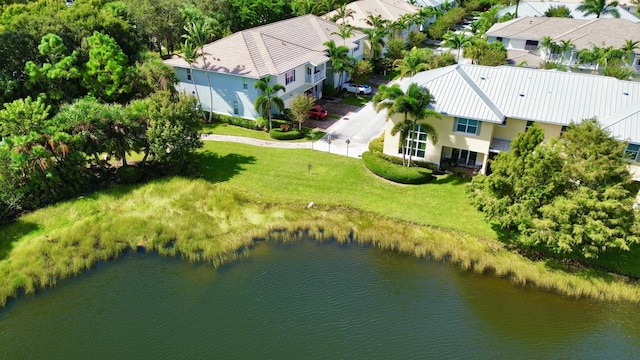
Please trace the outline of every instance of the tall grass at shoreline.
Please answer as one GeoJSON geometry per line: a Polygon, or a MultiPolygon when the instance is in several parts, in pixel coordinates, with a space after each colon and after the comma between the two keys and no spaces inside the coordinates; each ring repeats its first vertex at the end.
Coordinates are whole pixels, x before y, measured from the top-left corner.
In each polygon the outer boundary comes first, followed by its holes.
{"type": "Polygon", "coordinates": [[[99,261],[113,259],[125,251],[139,247],[167,256],[181,256],[191,261],[202,261],[218,266],[239,256],[258,240],[277,241],[294,241],[307,235],[320,241],[332,239],[342,243],[366,244],[419,257],[445,260],[464,269],[481,273],[487,272],[510,279],[516,284],[536,286],[570,296],[612,301],[640,302],[640,286],[618,281],[605,274],[589,271],[572,274],[546,266],[543,262],[533,262],[505,249],[499,241],[475,236],[467,233],[408,222],[344,206],[322,205],[309,208],[302,204],[265,202],[252,193],[198,179],[170,178],[135,187],[120,187],[54,206],[24,216],[16,224],[0,228],[0,238],[15,239],[5,257],[0,260],[0,306],[21,290],[31,294],[40,288],[51,286],[61,279],[78,274],[99,261]]]}

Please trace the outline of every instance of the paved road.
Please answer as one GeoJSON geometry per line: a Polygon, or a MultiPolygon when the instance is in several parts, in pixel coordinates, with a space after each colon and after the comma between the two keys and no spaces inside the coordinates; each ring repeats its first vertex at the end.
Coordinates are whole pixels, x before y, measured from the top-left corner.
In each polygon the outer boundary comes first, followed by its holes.
{"type": "Polygon", "coordinates": [[[386,116],[386,111],[379,114],[375,112],[371,103],[368,103],[357,111],[348,113],[326,130],[327,135],[312,144],[312,142],[296,142],[268,141],[236,136],[218,135],[206,134],[202,135],[202,140],[224,141],[242,143],[268,147],[291,148],[312,148],[315,150],[328,152],[353,157],[360,157],[363,152],[368,150],[368,145],[371,140],[381,135],[384,129],[386,116]],[[345,143],[348,138],[350,144],[345,143]]]}

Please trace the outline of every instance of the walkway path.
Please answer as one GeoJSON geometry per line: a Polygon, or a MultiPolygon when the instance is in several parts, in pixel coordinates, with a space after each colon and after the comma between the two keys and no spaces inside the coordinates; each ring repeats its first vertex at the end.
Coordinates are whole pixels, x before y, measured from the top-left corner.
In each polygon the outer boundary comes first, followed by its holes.
{"type": "Polygon", "coordinates": [[[386,112],[376,113],[371,103],[367,103],[365,106],[356,111],[347,114],[326,129],[326,135],[322,138],[314,142],[298,142],[270,141],[236,136],[208,134],[203,134],[201,139],[205,140],[233,142],[268,147],[299,149],[302,148],[318,150],[353,157],[360,157],[362,153],[368,150],[368,145],[371,140],[379,136],[384,130],[386,112]]]}

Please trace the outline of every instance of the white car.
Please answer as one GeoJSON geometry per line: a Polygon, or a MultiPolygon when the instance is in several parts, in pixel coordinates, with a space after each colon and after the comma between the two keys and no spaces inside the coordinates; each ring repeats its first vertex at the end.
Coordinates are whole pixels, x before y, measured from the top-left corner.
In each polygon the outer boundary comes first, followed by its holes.
{"type": "Polygon", "coordinates": [[[357,85],[349,83],[343,83],[341,87],[343,91],[358,94],[369,94],[373,91],[372,90],[370,86],[365,84],[359,85],[357,85]]]}

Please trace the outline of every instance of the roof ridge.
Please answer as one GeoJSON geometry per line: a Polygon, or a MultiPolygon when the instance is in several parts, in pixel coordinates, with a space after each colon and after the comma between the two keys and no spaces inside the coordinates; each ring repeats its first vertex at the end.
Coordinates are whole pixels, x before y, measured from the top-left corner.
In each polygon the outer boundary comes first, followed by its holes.
{"type": "Polygon", "coordinates": [[[489,108],[502,122],[506,117],[502,111],[495,104],[478,85],[466,72],[460,65],[455,66],[455,70],[467,83],[481,99],[489,108]]]}

